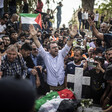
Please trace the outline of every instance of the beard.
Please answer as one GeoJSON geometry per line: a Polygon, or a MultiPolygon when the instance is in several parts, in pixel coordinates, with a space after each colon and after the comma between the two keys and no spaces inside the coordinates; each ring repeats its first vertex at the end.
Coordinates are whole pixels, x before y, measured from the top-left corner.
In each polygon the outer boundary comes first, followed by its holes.
{"type": "Polygon", "coordinates": [[[112,63],[112,57],[110,57],[109,60],[110,63],[112,63]]]}
{"type": "Polygon", "coordinates": [[[75,64],[79,63],[81,60],[74,59],[75,64]]]}

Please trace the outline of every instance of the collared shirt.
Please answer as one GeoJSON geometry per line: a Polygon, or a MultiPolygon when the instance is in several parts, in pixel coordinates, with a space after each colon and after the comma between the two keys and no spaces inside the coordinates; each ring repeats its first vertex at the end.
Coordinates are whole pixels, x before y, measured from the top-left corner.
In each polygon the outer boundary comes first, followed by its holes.
{"type": "MultiPolygon", "coordinates": [[[[44,62],[41,56],[40,55],[34,56],[31,54],[30,56],[35,66],[42,66],[42,68],[45,68],[44,62]]],[[[28,73],[30,73],[32,69],[33,68],[28,68],[28,73]]]]}
{"type": "Polygon", "coordinates": [[[48,51],[47,53],[41,45],[39,49],[38,48],[39,52],[39,53],[42,57],[44,61],[46,67],[47,73],[47,83],[52,86],[57,86],[58,84],[62,85],[64,82],[65,73],[64,68],[64,58],[68,53],[71,47],[70,47],[66,45],[65,46],[62,50],[59,50],[58,55],[59,56],[54,57],[56,58],[52,57],[52,56],[48,51]]]}
{"type": "Polygon", "coordinates": [[[26,64],[23,58],[21,57],[17,57],[13,62],[9,62],[7,58],[7,55],[5,55],[2,60],[1,65],[1,70],[3,73],[3,77],[10,76],[15,76],[16,74],[21,75],[24,79],[26,77],[27,73],[27,69],[26,64]]]}
{"type": "Polygon", "coordinates": [[[31,53],[31,57],[35,66],[37,66],[37,56],[33,56],[31,53]]]}
{"type": "Polygon", "coordinates": [[[4,0],[0,0],[0,8],[3,8],[4,6],[4,0]]]}

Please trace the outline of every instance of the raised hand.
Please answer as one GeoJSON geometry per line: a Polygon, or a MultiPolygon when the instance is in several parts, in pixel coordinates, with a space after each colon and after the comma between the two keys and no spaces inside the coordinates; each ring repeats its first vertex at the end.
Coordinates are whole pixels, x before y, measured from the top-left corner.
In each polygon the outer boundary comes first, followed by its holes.
{"type": "Polygon", "coordinates": [[[70,37],[73,38],[74,38],[74,37],[77,33],[78,30],[77,25],[74,25],[72,29],[69,33],[70,37]]]}
{"type": "Polygon", "coordinates": [[[90,26],[94,26],[94,22],[89,16],[88,21],[88,22],[90,26]]]}
{"type": "Polygon", "coordinates": [[[29,29],[30,33],[32,39],[33,37],[33,40],[36,46],[39,48],[41,45],[38,39],[37,38],[37,32],[32,24],[29,26],[29,29]]]}
{"type": "Polygon", "coordinates": [[[34,36],[38,33],[37,32],[32,24],[29,26],[30,35],[31,34],[33,36],[34,36]]]}

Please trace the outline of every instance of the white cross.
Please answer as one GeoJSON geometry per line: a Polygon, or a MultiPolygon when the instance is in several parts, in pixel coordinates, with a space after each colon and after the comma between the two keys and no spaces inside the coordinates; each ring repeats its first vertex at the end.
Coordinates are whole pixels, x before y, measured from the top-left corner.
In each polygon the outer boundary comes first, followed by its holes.
{"type": "Polygon", "coordinates": [[[67,82],[74,83],[74,89],[75,95],[77,99],[81,99],[82,89],[82,85],[86,85],[90,86],[90,77],[84,76],[83,75],[83,68],[76,67],[75,70],[75,74],[67,74],[67,82]]]}

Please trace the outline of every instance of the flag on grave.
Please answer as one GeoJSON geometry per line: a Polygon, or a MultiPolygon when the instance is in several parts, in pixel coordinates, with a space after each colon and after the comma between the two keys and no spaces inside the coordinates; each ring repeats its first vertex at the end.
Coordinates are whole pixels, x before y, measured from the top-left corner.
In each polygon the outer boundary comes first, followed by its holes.
{"type": "Polygon", "coordinates": [[[63,112],[66,112],[66,110],[73,109],[74,109],[75,105],[76,107],[78,103],[76,99],[75,98],[74,94],[71,90],[65,89],[57,92],[55,91],[49,93],[45,96],[37,100],[36,100],[35,104],[35,108],[36,112],[51,112],[49,111],[56,112],[61,112],[58,110],[65,109],[65,111],[63,112]],[[66,106],[64,105],[67,104],[66,106]]]}

